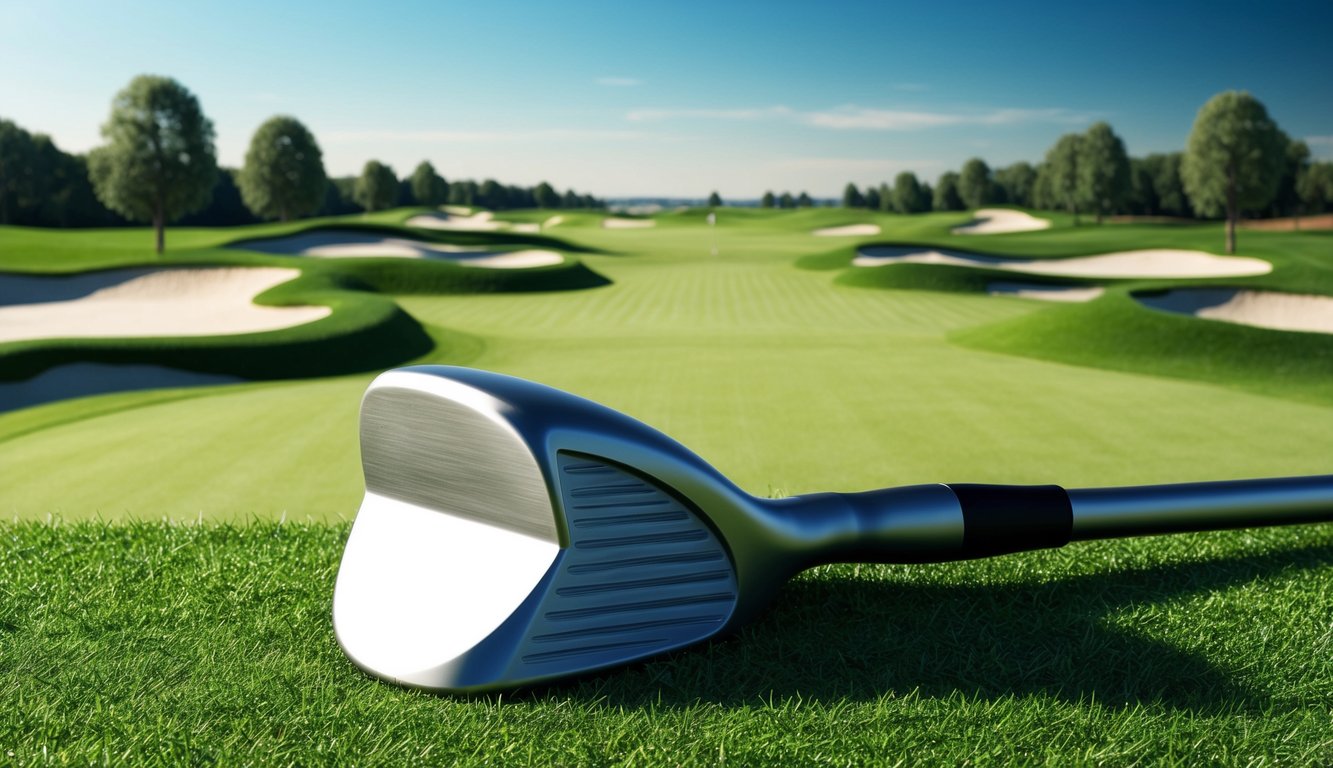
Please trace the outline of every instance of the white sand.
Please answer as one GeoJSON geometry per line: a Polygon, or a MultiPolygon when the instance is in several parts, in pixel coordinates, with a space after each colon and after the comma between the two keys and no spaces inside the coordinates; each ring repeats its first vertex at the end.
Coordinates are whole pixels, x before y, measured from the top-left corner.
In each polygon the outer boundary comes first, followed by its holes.
{"type": "Polygon", "coordinates": [[[1034,283],[1008,282],[995,282],[987,285],[987,294],[994,296],[1005,296],[1055,302],[1079,303],[1091,301],[1103,295],[1105,289],[1100,286],[1064,286],[1034,283]]]}
{"type": "Polygon", "coordinates": [[[1109,253],[1083,257],[1031,260],[993,257],[946,249],[934,249],[923,246],[872,246],[861,249],[852,263],[856,266],[869,267],[900,263],[933,264],[999,270],[1018,273],[1093,278],[1185,278],[1251,276],[1269,273],[1273,267],[1269,262],[1256,258],[1218,256],[1199,251],[1159,249],[1109,253]]]}
{"type": "Polygon", "coordinates": [[[232,247],[278,255],[303,256],[326,258],[410,258],[447,260],[464,266],[497,269],[509,269],[551,265],[563,262],[563,257],[556,252],[543,250],[526,250],[510,252],[497,252],[402,238],[387,237],[370,231],[346,230],[314,230],[283,237],[234,243],[232,247]]]}
{"type": "Polygon", "coordinates": [[[117,365],[85,362],[56,366],[26,380],[8,382],[0,380],[0,412],[8,411],[49,402],[98,394],[136,390],[223,384],[243,381],[239,377],[194,372],[160,366],[135,364],[117,365]]]}
{"type": "Polygon", "coordinates": [[[556,215],[549,218],[542,224],[542,228],[551,228],[559,225],[564,222],[564,217],[561,215],[556,215]]]}
{"type": "Polygon", "coordinates": [[[1193,288],[1167,291],[1156,295],[1139,295],[1134,297],[1141,303],[1151,308],[1221,321],[1279,330],[1333,333],[1333,297],[1327,296],[1225,288],[1193,288]]]}
{"type": "Polygon", "coordinates": [[[468,231],[496,231],[508,228],[510,223],[493,220],[493,212],[485,211],[470,215],[463,215],[448,213],[436,213],[420,214],[412,217],[405,221],[406,226],[437,230],[468,231]]]}
{"type": "Polygon", "coordinates": [[[1005,209],[980,209],[975,212],[973,221],[950,230],[953,234],[966,235],[981,235],[1042,230],[1050,228],[1051,221],[1034,217],[1024,212],[1005,209]]]}
{"type": "Polygon", "coordinates": [[[234,334],[274,330],[311,322],[330,315],[331,308],[320,306],[275,307],[254,305],[252,297],[300,275],[300,270],[268,267],[219,267],[112,270],[69,278],[3,277],[0,283],[14,281],[14,285],[0,291],[0,297],[11,299],[0,306],[0,342],[52,338],[187,336],[234,334]],[[13,295],[16,286],[24,295],[16,301],[13,295]]]}
{"type": "Polygon", "coordinates": [[[656,226],[657,221],[649,219],[633,219],[618,217],[608,217],[602,220],[601,226],[606,229],[632,229],[651,228],[656,226]]]}
{"type": "Polygon", "coordinates": [[[511,232],[528,234],[535,233],[539,233],[541,229],[541,225],[538,223],[516,223],[511,226],[511,232]]]}
{"type": "Polygon", "coordinates": [[[872,236],[880,234],[881,230],[880,226],[873,224],[854,224],[842,226],[817,229],[812,232],[813,236],[828,237],[859,236],[872,236]]]}

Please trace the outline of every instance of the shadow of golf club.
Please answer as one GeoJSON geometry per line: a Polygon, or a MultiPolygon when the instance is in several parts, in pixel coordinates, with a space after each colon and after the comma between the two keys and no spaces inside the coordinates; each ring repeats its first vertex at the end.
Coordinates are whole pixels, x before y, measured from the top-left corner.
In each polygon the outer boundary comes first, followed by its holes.
{"type": "Polygon", "coordinates": [[[597,699],[612,707],[692,706],[702,701],[729,705],[754,704],[756,699],[863,700],[890,694],[946,697],[957,694],[984,699],[1033,695],[1119,707],[1150,703],[1199,712],[1261,711],[1271,703],[1266,693],[1245,687],[1229,671],[1198,655],[1136,631],[1113,625],[1114,614],[1139,606],[1161,604],[1287,573],[1313,571],[1333,564],[1333,544],[1326,541],[1250,557],[1232,557],[1079,576],[1041,584],[923,586],[889,581],[858,581],[830,574],[795,581],[782,592],[769,612],[734,636],[637,666],[525,694],[540,699],[564,695],[597,699]]]}

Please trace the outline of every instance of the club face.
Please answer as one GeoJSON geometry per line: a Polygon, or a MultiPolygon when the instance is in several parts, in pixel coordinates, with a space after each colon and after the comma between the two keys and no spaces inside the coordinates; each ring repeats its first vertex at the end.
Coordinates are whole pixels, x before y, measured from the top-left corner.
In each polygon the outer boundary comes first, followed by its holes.
{"type": "Polygon", "coordinates": [[[601,406],[529,382],[467,369],[425,367],[388,372],[371,384],[362,406],[362,453],[368,491],[347,543],[335,588],[334,625],[341,646],[353,661],[375,676],[420,688],[461,692],[511,688],[618,665],[696,643],[729,627],[741,595],[735,561],[724,535],[698,502],[734,522],[745,519],[745,496],[683,448],[649,428],[601,406]]]}

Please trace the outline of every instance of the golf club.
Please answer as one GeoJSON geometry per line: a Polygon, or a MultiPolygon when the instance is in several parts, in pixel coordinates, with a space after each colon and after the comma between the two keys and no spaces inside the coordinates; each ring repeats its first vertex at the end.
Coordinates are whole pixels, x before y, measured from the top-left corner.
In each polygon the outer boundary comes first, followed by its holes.
{"type": "Polygon", "coordinates": [[[785,580],[805,568],[832,562],[942,562],[1061,546],[1071,541],[1333,520],[1333,476],[1074,490],[1054,486],[920,485],[849,494],[825,493],[778,499],[752,497],[671,438],[614,410],[552,388],[504,375],[461,367],[423,366],[387,371],[372,382],[362,401],[360,435],[366,494],[346,544],[335,587],[332,618],[339,643],[352,662],[376,677],[426,690],[468,692],[510,689],[619,665],[690,645],[738,627],[763,607],[785,580]]]}

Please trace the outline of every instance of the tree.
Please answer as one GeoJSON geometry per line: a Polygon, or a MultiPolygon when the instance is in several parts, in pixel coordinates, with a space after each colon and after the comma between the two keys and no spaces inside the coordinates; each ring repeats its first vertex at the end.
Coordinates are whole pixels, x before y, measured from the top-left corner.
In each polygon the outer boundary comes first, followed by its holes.
{"type": "Polygon", "coordinates": [[[709,196],[707,203],[709,207],[717,208],[724,204],[717,191],[712,191],[709,196]]]}
{"type": "MultiPolygon", "coordinates": [[[[795,201],[795,206],[799,208],[809,208],[814,206],[814,203],[811,197],[806,191],[801,191],[795,201]]],[[[786,197],[790,198],[789,193],[786,197]]]]}
{"type": "MultiPolygon", "coordinates": [[[[494,179],[485,179],[477,190],[476,201],[478,205],[494,210],[498,210],[507,207],[507,196],[504,186],[494,179]]],[[[567,194],[573,197],[574,191],[570,190],[567,194]]]]}
{"type": "MultiPolygon", "coordinates": [[[[241,171],[220,167],[209,204],[201,210],[183,216],[178,222],[185,226],[200,226],[213,227],[246,225],[259,223],[262,219],[245,204],[239,186],[238,177],[241,171]]],[[[320,203],[324,202],[324,190],[321,190],[320,203]]]]}
{"type": "Polygon", "coordinates": [[[1310,151],[1308,146],[1303,140],[1291,140],[1283,134],[1285,146],[1282,168],[1274,198],[1271,212],[1274,217],[1289,216],[1296,217],[1296,227],[1299,228],[1299,217],[1302,208],[1298,185],[1300,177],[1304,174],[1310,163],[1310,151]]]}
{"type": "Polygon", "coordinates": [[[414,170],[411,179],[411,187],[413,196],[419,204],[435,207],[444,204],[449,200],[449,185],[444,178],[439,175],[431,163],[423,160],[414,170]]]}
{"type": "Polygon", "coordinates": [[[258,217],[286,221],[315,212],[323,202],[326,179],[320,148],[310,131],[297,119],[287,116],[275,116],[263,123],[254,133],[246,155],[244,165],[236,179],[243,202],[258,217]]]}
{"type": "Polygon", "coordinates": [[[845,188],[842,199],[842,206],[845,208],[862,208],[865,204],[864,198],[858,188],[852,183],[848,183],[845,188]]]}
{"type": "Polygon", "coordinates": [[[1129,158],[1129,167],[1130,189],[1126,201],[1126,207],[1131,214],[1140,215],[1156,215],[1158,208],[1158,201],[1153,185],[1153,177],[1144,158],[1129,158]]]}
{"type": "Polygon", "coordinates": [[[207,206],[217,173],[213,126],[193,94],[173,79],[143,74],[133,79],[113,100],[110,117],[100,130],[107,143],[89,153],[89,174],[98,198],[108,207],[135,221],[152,221],[157,254],[164,250],[165,223],[207,206]]]}
{"type": "Polygon", "coordinates": [[[36,171],[36,147],[32,135],[11,121],[0,119],[0,224],[9,224],[25,200],[34,196],[39,177],[36,171]]]}
{"type": "Polygon", "coordinates": [[[955,211],[964,210],[964,204],[958,192],[959,174],[949,171],[940,176],[934,189],[933,202],[933,209],[937,211],[955,211]]]}
{"type": "Polygon", "coordinates": [[[915,174],[909,171],[899,172],[895,179],[892,192],[892,199],[893,209],[899,213],[917,213],[928,211],[931,206],[930,198],[924,192],[915,174]]]}
{"type": "Polygon", "coordinates": [[[1280,131],[1261,103],[1247,92],[1229,91],[1214,96],[1200,109],[1188,140],[1181,171],[1185,189],[1195,209],[1206,216],[1226,212],[1226,253],[1235,253],[1235,226],[1241,211],[1260,209],[1272,202],[1279,181],[1285,148],[1280,131]]]}
{"type": "Polygon", "coordinates": [[[797,207],[796,199],[792,196],[790,192],[784,191],[779,198],[778,205],[781,208],[788,209],[797,207]]]}
{"type": "Polygon", "coordinates": [[[450,185],[448,202],[453,205],[468,206],[476,205],[477,191],[477,186],[475,182],[471,180],[465,180],[463,181],[457,181],[450,185]]]}
{"type": "Polygon", "coordinates": [[[871,186],[866,189],[864,196],[864,206],[869,210],[876,211],[880,209],[881,205],[881,196],[878,188],[871,186]]]}
{"type": "Polygon", "coordinates": [[[398,180],[392,168],[375,160],[370,160],[363,167],[361,175],[357,178],[353,192],[353,199],[365,210],[369,212],[386,209],[394,205],[397,195],[398,180]]]}
{"type": "Polygon", "coordinates": [[[1128,156],[1122,141],[1106,122],[1098,122],[1089,127],[1079,143],[1077,165],[1077,194],[1083,203],[1095,211],[1097,224],[1101,224],[1106,213],[1120,209],[1129,193],[1130,181],[1128,156]]]}
{"type": "Polygon", "coordinates": [[[1156,200],[1157,212],[1162,215],[1188,217],[1193,215],[1180,176],[1180,170],[1183,153],[1176,152],[1167,154],[1150,154],[1143,159],[1144,170],[1151,176],[1153,194],[1156,200]]]}
{"type": "Polygon", "coordinates": [[[1043,192],[1054,207],[1062,207],[1073,214],[1074,224],[1078,225],[1080,162],[1082,137],[1077,134],[1066,134],[1047,152],[1045,160],[1046,188],[1043,192]]]}
{"type": "Polygon", "coordinates": [[[1298,191],[1304,212],[1308,214],[1318,214],[1324,212],[1333,201],[1333,162],[1323,162],[1312,164],[1304,170],[1297,184],[1298,191]]]}
{"type": "Polygon", "coordinates": [[[958,194],[966,208],[971,209],[981,208],[994,201],[990,168],[981,158],[972,158],[965,163],[959,176],[957,184],[958,194]]]}
{"type": "Polygon", "coordinates": [[[561,197],[549,183],[545,182],[540,182],[533,192],[533,196],[536,207],[552,209],[561,207],[561,197]]]}
{"type": "Polygon", "coordinates": [[[1003,198],[1007,203],[1024,207],[1032,207],[1034,203],[1033,194],[1037,175],[1035,170],[1028,162],[1018,162],[1004,168],[996,169],[993,173],[994,182],[999,189],[1003,198]]]}
{"type": "Polygon", "coordinates": [[[760,204],[762,208],[771,208],[775,207],[776,199],[772,191],[766,191],[761,198],[760,204]]]}

